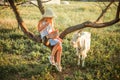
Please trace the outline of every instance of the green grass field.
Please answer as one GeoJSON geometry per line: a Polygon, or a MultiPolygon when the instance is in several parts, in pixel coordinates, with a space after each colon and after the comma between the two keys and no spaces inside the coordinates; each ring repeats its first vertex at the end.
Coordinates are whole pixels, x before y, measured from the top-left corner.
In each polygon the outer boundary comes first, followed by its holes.
{"type": "MultiPolygon", "coordinates": [[[[77,58],[75,54],[76,52],[75,50],[70,44],[71,37],[73,33],[70,34],[65,37],[63,41],[63,45],[62,62],[63,70],[60,74],[54,66],[50,65],[48,58],[51,52],[48,48],[39,43],[34,42],[31,40],[26,36],[24,34],[18,27],[14,14],[10,8],[1,9],[3,8],[1,6],[0,8],[0,60],[0,80],[120,80],[120,23],[104,28],[97,29],[93,28],[86,28],[82,30],[87,31],[88,31],[92,33],[91,42],[91,48],[86,59],[85,68],[81,68],[80,66],[77,66],[77,58]]],[[[55,18],[56,25],[55,27],[60,30],[60,32],[64,30],[66,28],[89,20],[92,21],[96,20],[100,13],[101,13],[101,9],[96,5],[100,5],[97,3],[91,2],[70,2],[70,5],[45,5],[45,9],[47,7],[52,7],[55,12],[57,16],[57,18],[55,18]]],[[[37,7],[33,6],[26,7],[18,6],[17,6],[20,13],[28,29],[35,34],[39,34],[37,30],[37,26],[38,22],[41,18],[41,15],[37,7]]],[[[114,12],[116,8],[113,6],[114,7],[107,11],[107,12],[102,21],[108,21],[114,19],[115,12],[114,12]]],[[[100,4],[101,6],[105,7],[104,6],[101,2],[100,4]]]]}

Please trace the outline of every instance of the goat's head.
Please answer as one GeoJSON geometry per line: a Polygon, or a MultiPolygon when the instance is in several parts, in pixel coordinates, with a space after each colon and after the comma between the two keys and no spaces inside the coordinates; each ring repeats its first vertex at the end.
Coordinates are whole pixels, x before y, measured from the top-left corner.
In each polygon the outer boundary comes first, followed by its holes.
{"type": "Polygon", "coordinates": [[[73,35],[73,36],[70,42],[71,45],[75,48],[79,47],[78,46],[77,43],[78,45],[78,39],[80,35],[80,33],[76,33],[74,34],[73,35]]]}

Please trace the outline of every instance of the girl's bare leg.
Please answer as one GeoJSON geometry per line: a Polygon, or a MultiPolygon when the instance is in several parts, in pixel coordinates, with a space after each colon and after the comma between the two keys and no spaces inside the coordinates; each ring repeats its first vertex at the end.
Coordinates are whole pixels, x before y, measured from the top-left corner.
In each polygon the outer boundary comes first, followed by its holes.
{"type": "Polygon", "coordinates": [[[57,43],[53,48],[52,50],[52,54],[50,55],[54,56],[56,52],[57,51],[60,44],[61,43],[57,43]]]}
{"type": "Polygon", "coordinates": [[[62,70],[61,64],[61,60],[62,48],[60,44],[56,54],[56,68],[59,69],[57,70],[61,72],[62,70]]]}
{"type": "Polygon", "coordinates": [[[61,65],[61,59],[62,49],[59,49],[56,54],[57,54],[56,63],[57,61],[58,65],[62,66],[61,65]]]}
{"type": "Polygon", "coordinates": [[[55,61],[54,57],[59,47],[59,43],[58,43],[53,47],[52,52],[50,58],[52,64],[55,65],[55,61]]]}

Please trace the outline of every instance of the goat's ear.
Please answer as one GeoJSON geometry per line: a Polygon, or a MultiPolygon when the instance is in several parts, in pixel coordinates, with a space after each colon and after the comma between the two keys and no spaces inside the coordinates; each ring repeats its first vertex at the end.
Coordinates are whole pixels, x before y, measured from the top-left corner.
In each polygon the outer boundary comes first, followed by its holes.
{"type": "Polygon", "coordinates": [[[74,36],[78,34],[77,32],[74,32],[73,35],[74,36]]]}

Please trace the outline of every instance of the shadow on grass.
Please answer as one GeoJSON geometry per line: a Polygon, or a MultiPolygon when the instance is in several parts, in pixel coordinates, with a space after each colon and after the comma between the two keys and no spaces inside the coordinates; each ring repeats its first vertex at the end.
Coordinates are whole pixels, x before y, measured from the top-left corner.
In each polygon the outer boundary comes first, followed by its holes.
{"type": "Polygon", "coordinates": [[[17,80],[15,79],[16,75],[17,74],[18,74],[17,68],[13,66],[7,65],[9,66],[0,66],[0,79],[3,80],[17,80]]]}
{"type": "Polygon", "coordinates": [[[0,66],[0,79],[3,80],[31,80],[34,76],[35,80],[53,80],[53,77],[50,73],[50,69],[54,68],[51,66],[49,65],[51,64],[35,64],[29,63],[27,64],[23,64],[15,66],[14,65],[0,66]]]}
{"type": "Polygon", "coordinates": [[[20,39],[21,38],[26,39],[27,37],[22,34],[22,30],[21,33],[20,33],[18,29],[9,29],[1,28],[0,31],[0,35],[1,39],[9,39],[7,38],[14,39],[20,39]]]}

